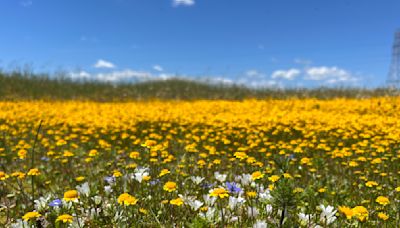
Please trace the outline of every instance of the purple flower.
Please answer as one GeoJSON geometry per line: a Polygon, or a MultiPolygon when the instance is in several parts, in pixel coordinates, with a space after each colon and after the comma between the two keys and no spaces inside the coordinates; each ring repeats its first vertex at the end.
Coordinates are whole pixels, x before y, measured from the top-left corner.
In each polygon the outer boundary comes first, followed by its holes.
{"type": "Polygon", "coordinates": [[[226,182],[227,189],[232,193],[238,193],[243,190],[240,189],[242,188],[239,188],[235,182],[226,182]]]}
{"type": "Polygon", "coordinates": [[[104,178],[104,182],[105,180],[108,184],[112,185],[110,184],[114,184],[116,180],[115,177],[111,176],[108,176],[104,178]]]}
{"type": "Polygon", "coordinates": [[[206,182],[203,182],[201,185],[202,188],[207,189],[211,188],[215,185],[214,184],[210,184],[206,182]]]}
{"type": "Polygon", "coordinates": [[[49,202],[49,206],[54,207],[58,207],[62,205],[62,201],[60,199],[57,199],[53,200],[50,204],[49,202]]]}

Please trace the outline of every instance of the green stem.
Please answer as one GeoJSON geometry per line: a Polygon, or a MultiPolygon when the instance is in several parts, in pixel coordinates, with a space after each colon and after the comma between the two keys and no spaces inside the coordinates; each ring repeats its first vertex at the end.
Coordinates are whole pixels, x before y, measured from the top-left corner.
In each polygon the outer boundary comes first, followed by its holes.
{"type": "MultiPolygon", "coordinates": [[[[35,168],[34,167],[35,151],[36,144],[38,139],[38,137],[42,124],[42,122],[44,121],[40,120],[39,126],[38,126],[34,142],[31,153],[32,153],[31,160],[31,169],[35,168]]],[[[32,204],[32,210],[34,210],[34,203],[35,195],[34,180],[34,176],[31,176],[31,180],[32,196],[31,202],[32,204]]]]}

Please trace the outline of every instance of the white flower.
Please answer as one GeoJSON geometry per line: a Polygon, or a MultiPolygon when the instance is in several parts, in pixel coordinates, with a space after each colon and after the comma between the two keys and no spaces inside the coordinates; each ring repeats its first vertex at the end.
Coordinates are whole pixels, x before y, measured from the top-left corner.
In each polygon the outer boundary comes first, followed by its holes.
{"type": "Polygon", "coordinates": [[[300,213],[298,215],[301,225],[305,226],[312,225],[309,223],[313,220],[314,216],[310,214],[300,213]]]}
{"type": "Polygon", "coordinates": [[[246,186],[253,182],[252,179],[252,178],[251,174],[243,174],[240,176],[235,177],[235,181],[238,182],[239,182],[244,186],[246,186]]]}
{"type": "Polygon", "coordinates": [[[113,192],[112,187],[108,185],[106,186],[104,186],[104,191],[108,194],[112,192],[113,192]]]}
{"type": "Polygon", "coordinates": [[[100,205],[102,200],[101,196],[97,196],[97,195],[91,198],[94,200],[94,201],[96,205],[100,205]]]}
{"type": "Polygon", "coordinates": [[[255,207],[248,207],[248,210],[247,211],[248,217],[254,217],[254,218],[258,216],[259,212],[257,208],[255,207]]]}
{"type": "Polygon", "coordinates": [[[139,182],[140,184],[142,181],[144,176],[149,176],[148,168],[136,168],[133,178],[139,182]]]}
{"type": "Polygon", "coordinates": [[[207,194],[205,195],[203,195],[203,199],[204,199],[206,205],[211,206],[213,206],[217,198],[216,197],[212,197],[207,194]]]}
{"type": "Polygon", "coordinates": [[[266,210],[265,208],[266,213],[272,213],[273,209],[272,205],[268,204],[266,206],[266,210]]]}
{"type": "Polygon", "coordinates": [[[197,211],[204,203],[198,200],[193,200],[195,201],[187,201],[187,204],[193,209],[191,210],[197,211]]]}
{"type": "Polygon", "coordinates": [[[230,196],[229,199],[228,207],[232,210],[234,210],[236,207],[241,205],[246,202],[246,200],[240,196],[239,195],[236,199],[236,197],[230,196]]]}
{"type": "Polygon", "coordinates": [[[37,211],[40,211],[46,208],[51,198],[51,196],[49,195],[45,197],[40,197],[39,199],[35,200],[34,201],[35,205],[34,206],[37,211]]]}
{"type": "Polygon", "coordinates": [[[225,174],[220,174],[219,172],[215,172],[214,175],[216,179],[222,183],[223,181],[224,183],[227,177],[227,175],[225,174]]]}
{"type": "Polygon", "coordinates": [[[255,224],[254,223],[253,228],[267,228],[267,223],[265,221],[261,220],[257,220],[255,224]]]}
{"type": "Polygon", "coordinates": [[[329,205],[326,207],[322,204],[319,206],[322,211],[320,215],[320,220],[322,223],[326,223],[328,225],[332,223],[336,220],[336,216],[335,215],[337,211],[338,210],[333,210],[335,209],[334,207],[329,205]]]}
{"type": "Polygon", "coordinates": [[[270,195],[270,191],[269,189],[265,189],[265,191],[263,187],[261,187],[259,193],[259,197],[261,202],[266,202],[271,200],[272,198],[271,193],[270,195]]]}
{"type": "Polygon", "coordinates": [[[88,213],[90,218],[93,219],[96,217],[98,217],[100,213],[101,209],[99,208],[93,208],[89,209],[88,213]]]}
{"type": "Polygon", "coordinates": [[[205,178],[204,177],[196,176],[191,176],[190,179],[197,185],[199,185],[205,178]]]}
{"type": "Polygon", "coordinates": [[[239,219],[239,217],[237,216],[233,216],[230,218],[230,222],[233,223],[238,221],[239,219]]]}
{"type": "Polygon", "coordinates": [[[216,215],[215,211],[216,213],[216,209],[212,207],[209,207],[206,213],[203,212],[199,213],[199,215],[207,220],[207,221],[212,222],[215,220],[216,215]]]}
{"type": "Polygon", "coordinates": [[[76,186],[77,191],[82,195],[86,196],[87,197],[89,196],[90,192],[90,188],[88,182],[86,182],[81,185],[76,186]]]}
{"type": "Polygon", "coordinates": [[[35,227],[32,225],[31,227],[28,223],[28,222],[21,219],[17,219],[15,223],[12,223],[10,227],[13,228],[24,228],[27,227],[25,228],[35,227]]]}

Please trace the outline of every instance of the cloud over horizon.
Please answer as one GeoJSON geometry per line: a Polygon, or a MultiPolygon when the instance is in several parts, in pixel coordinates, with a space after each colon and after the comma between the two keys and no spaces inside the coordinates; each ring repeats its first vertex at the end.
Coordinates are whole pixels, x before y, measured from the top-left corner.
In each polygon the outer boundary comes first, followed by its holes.
{"type": "Polygon", "coordinates": [[[270,75],[255,69],[250,69],[237,76],[223,76],[219,75],[197,76],[183,74],[178,75],[164,71],[163,67],[159,65],[154,65],[148,70],[134,70],[129,68],[122,70],[109,70],[117,67],[113,63],[103,59],[99,59],[94,66],[96,68],[105,69],[102,71],[88,72],[83,70],[76,72],[70,72],[69,77],[74,80],[95,80],[114,83],[137,82],[141,82],[155,80],[167,80],[173,78],[188,80],[192,80],[214,84],[227,84],[231,85],[235,84],[255,88],[281,88],[295,86],[300,86],[311,82],[313,86],[324,85],[326,86],[346,83],[354,84],[360,79],[350,72],[336,66],[306,66],[302,69],[298,68],[281,69],[273,71],[270,75]],[[320,82],[319,84],[315,82],[320,82]]]}
{"type": "Polygon", "coordinates": [[[115,65],[111,62],[101,59],[99,59],[94,65],[95,68],[108,68],[110,69],[115,68],[115,65]]]}
{"type": "Polygon", "coordinates": [[[339,68],[335,66],[331,67],[324,66],[321,66],[317,67],[311,67],[306,69],[305,72],[305,80],[321,81],[323,80],[328,83],[333,84],[331,83],[344,82],[353,82],[358,80],[358,78],[354,76],[349,72],[343,69],[339,68]]]}
{"type": "Polygon", "coordinates": [[[173,6],[177,7],[178,6],[182,5],[183,6],[191,6],[195,4],[195,1],[193,0],[173,0],[173,6]]]}
{"type": "Polygon", "coordinates": [[[280,78],[282,78],[288,80],[292,80],[297,76],[300,74],[300,70],[292,68],[293,69],[285,70],[277,70],[272,73],[271,78],[275,79],[280,78]]]}

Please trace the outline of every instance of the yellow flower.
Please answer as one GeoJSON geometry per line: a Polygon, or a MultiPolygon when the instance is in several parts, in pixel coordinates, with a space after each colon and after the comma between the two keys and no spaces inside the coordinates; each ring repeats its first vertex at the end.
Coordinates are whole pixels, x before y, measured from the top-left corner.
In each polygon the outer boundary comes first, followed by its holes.
{"type": "Polygon", "coordinates": [[[284,178],[291,179],[294,177],[292,175],[288,173],[285,173],[283,174],[284,178]]]}
{"type": "Polygon", "coordinates": [[[368,220],[368,218],[369,214],[367,209],[365,207],[361,206],[357,206],[352,209],[352,210],[354,214],[354,216],[358,218],[358,220],[362,222],[368,220]]]}
{"type": "Polygon", "coordinates": [[[183,200],[181,198],[178,198],[170,200],[170,204],[172,205],[181,206],[183,204],[183,200]]]}
{"type": "Polygon", "coordinates": [[[23,149],[20,149],[18,152],[18,157],[21,159],[25,159],[26,158],[27,150],[23,149]]]}
{"type": "Polygon", "coordinates": [[[395,190],[396,192],[400,192],[400,187],[396,187],[395,190]]]}
{"type": "Polygon", "coordinates": [[[235,157],[241,160],[242,160],[248,157],[248,155],[244,152],[235,152],[234,155],[235,157]]]}
{"type": "Polygon", "coordinates": [[[310,162],[310,158],[305,157],[301,159],[300,162],[302,164],[309,164],[310,162]]]}
{"type": "Polygon", "coordinates": [[[350,161],[349,164],[350,167],[357,167],[359,164],[355,161],[350,161]]]}
{"type": "Polygon", "coordinates": [[[63,200],[64,199],[66,201],[76,201],[79,197],[78,192],[75,190],[68,190],[70,191],[66,191],[64,194],[63,200]]]}
{"type": "Polygon", "coordinates": [[[171,172],[167,169],[162,169],[160,172],[159,177],[161,177],[165,175],[170,173],[171,172]]]}
{"type": "MultiPolygon", "coordinates": [[[[11,176],[16,177],[19,179],[23,179],[25,177],[25,173],[24,173],[17,171],[13,173],[12,172],[11,176]]],[[[0,181],[1,179],[1,171],[0,173],[0,181]]]]}
{"type": "Polygon", "coordinates": [[[32,168],[34,169],[30,169],[27,174],[29,176],[35,176],[40,175],[40,171],[36,168],[32,168]]]}
{"type": "Polygon", "coordinates": [[[79,182],[83,181],[84,179],[85,181],[85,177],[81,176],[77,177],[74,179],[79,182]]]}
{"type": "Polygon", "coordinates": [[[64,157],[73,157],[74,155],[75,154],[69,151],[65,151],[63,154],[64,157]]]}
{"type": "Polygon", "coordinates": [[[257,180],[263,178],[264,176],[264,174],[259,171],[256,171],[251,174],[253,175],[251,175],[253,180],[257,180]]]}
{"type": "Polygon", "coordinates": [[[5,180],[10,176],[5,173],[6,172],[1,171],[0,172],[0,180],[3,181],[5,180]]]}
{"type": "Polygon", "coordinates": [[[273,175],[267,178],[269,179],[269,180],[274,183],[275,182],[279,180],[281,178],[277,175],[273,175]]]}
{"type": "Polygon", "coordinates": [[[130,158],[135,159],[139,158],[140,157],[140,153],[136,151],[132,152],[129,154],[129,156],[130,158]]]}
{"type": "Polygon", "coordinates": [[[378,164],[382,163],[382,162],[381,158],[376,158],[372,160],[371,163],[372,164],[378,164]]]}
{"type": "Polygon", "coordinates": [[[143,147],[150,148],[156,145],[158,143],[154,140],[146,140],[144,144],[142,144],[143,147]]]}
{"type": "Polygon", "coordinates": [[[389,217],[387,214],[380,212],[379,211],[378,216],[379,218],[385,221],[390,218],[389,217]]]}
{"type": "Polygon", "coordinates": [[[56,220],[56,222],[60,222],[58,221],[65,223],[72,223],[73,219],[73,216],[72,216],[68,214],[63,214],[59,216],[58,216],[56,220]]]}
{"type": "Polygon", "coordinates": [[[368,187],[378,186],[378,183],[374,181],[369,181],[364,184],[368,187]]]}
{"type": "Polygon", "coordinates": [[[318,189],[319,194],[320,193],[322,193],[326,192],[326,188],[322,188],[318,189]]]}
{"type": "Polygon", "coordinates": [[[350,208],[346,206],[339,206],[338,210],[346,216],[346,218],[350,220],[354,215],[354,211],[350,208]]]}
{"type": "Polygon", "coordinates": [[[250,198],[255,198],[257,195],[258,194],[254,191],[250,191],[246,192],[246,195],[250,198]]]}
{"type": "Polygon", "coordinates": [[[163,187],[164,190],[170,192],[172,192],[176,190],[177,188],[177,184],[174,182],[169,181],[165,183],[163,187]]]}
{"type": "Polygon", "coordinates": [[[222,198],[228,197],[229,195],[227,190],[221,187],[217,188],[215,188],[211,190],[210,191],[210,196],[222,198]]]}
{"type": "Polygon", "coordinates": [[[135,205],[136,204],[138,200],[133,196],[131,196],[131,195],[127,193],[125,193],[121,194],[118,198],[118,200],[117,200],[119,204],[123,205],[127,205],[127,206],[131,205],[135,205]]]}
{"type": "Polygon", "coordinates": [[[144,208],[140,208],[139,211],[141,213],[147,215],[148,213],[148,211],[144,208]]]}
{"type": "Polygon", "coordinates": [[[31,211],[33,212],[28,212],[21,218],[26,221],[33,219],[35,219],[41,216],[41,214],[35,211],[31,211]]]}
{"type": "Polygon", "coordinates": [[[148,175],[144,175],[146,176],[143,176],[143,181],[149,181],[151,178],[152,177],[148,175]]]}
{"type": "Polygon", "coordinates": [[[88,156],[90,157],[94,157],[98,155],[98,151],[96,149],[92,149],[91,151],[90,149],[88,156]]]}
{"type": "Polygon", "coordinates": [[[302,188],[296,187],[293,191],[293,193],[299,193],[304,192],[304,189],[302,188]]]}
{"type": "Polygon", "coordinates": [[[122,175],[122,173],[120,171],[116,170],[113,171],[113,176],[116,177],[121,177],[122,175]]]}
{"type": "Polygon", "coordinates": [[[388,198],[383,196],[379,196],[375,201],[381,205],[385,206],[386,205],[390,203],[389,199],[388,198]]]}

